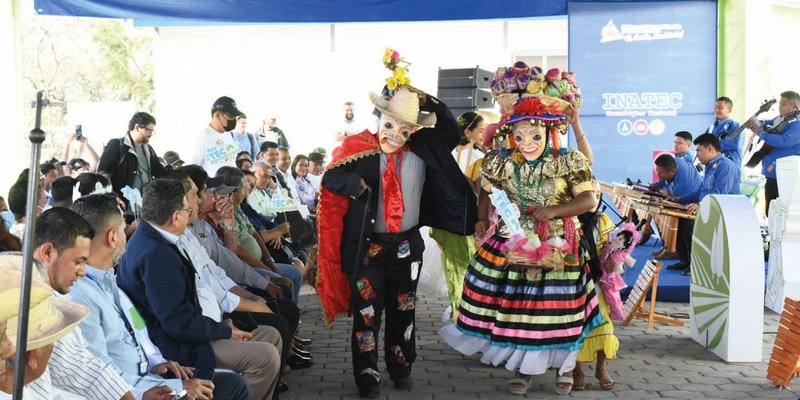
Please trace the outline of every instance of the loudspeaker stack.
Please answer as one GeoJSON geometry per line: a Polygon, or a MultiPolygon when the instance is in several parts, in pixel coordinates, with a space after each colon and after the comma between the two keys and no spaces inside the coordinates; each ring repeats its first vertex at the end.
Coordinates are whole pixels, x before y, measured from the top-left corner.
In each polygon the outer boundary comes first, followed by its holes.
{"type": "Polygon", "coordinates": [[[476,67],[474,68],[446,69],[440,69],[438,75],[438,92],[437,97],[446,104],[447,104],[454,116],[457,117],[466,112],[481,109],[494,109],[494,100],[489,90],[489,86],[494,74],[476,67]]]}

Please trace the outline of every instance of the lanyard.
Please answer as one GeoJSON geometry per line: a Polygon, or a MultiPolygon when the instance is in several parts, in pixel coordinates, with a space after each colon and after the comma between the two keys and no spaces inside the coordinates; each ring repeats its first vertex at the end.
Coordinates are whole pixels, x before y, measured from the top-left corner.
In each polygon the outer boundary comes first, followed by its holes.
{"type": "MultiPolygon", "coordinates": [[[[117,292],[110,287],[114,301],[114,308],[123,322],[128,333],[133,341],[139,360],[138,367],[139,371],[138,372],[140,376],[144,376],[148,374],[149,370],[149,362],[142,348],[139,344],[136,338],[135,332],[124,313],[121,306],[119,296],[117,292]]],[[[87,274],[86,277],[96,284],[104,293],[106,290],[101,283],[94,279],[91,275],[87,274]]]]}

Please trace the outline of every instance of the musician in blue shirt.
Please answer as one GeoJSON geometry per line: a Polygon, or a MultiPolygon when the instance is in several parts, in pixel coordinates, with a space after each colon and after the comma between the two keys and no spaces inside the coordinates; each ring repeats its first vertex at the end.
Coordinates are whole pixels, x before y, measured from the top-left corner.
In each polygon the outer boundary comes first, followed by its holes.
{"type": "Polygon", "coordinates": [[[800,94],[791,90],[781,93],[778,109],[779,116],[771,120],[765,120],[759,121],[752,119],[747,122],[746,126],[759,136],[758,137],[774,149],[762,159],[762,173],[766,178],[765,188],[766,208],[765,212],[768,216],[770,201],[779,196],[776,177],[776,163],[777,159],[789,156],[800,155],[800,126],[797,122],[798,110],[800,106],[800,94]]]}
{"type": "MultiPolygon", "coordinates": [[[[696,214],[699,208],[699,204],[708,194],[740,194],[740,175],[734,163],[722,154],[720,141],[718,137],[712,134],[707,133],[699,136],[694,142],[697,147],[697,156],[701,163],[705,165],[705,176],[698,189],[689,194],[676,199],[681,203],[688,205],[688,212],[696,214]]],[[[677,242],[677,253],[680,261],[667,267],[667,269],[682,269],[685,276],[690,274],[690,259],[694,221],[689,219],[680,218],[678,223],[677,242]]]]}
{"type": "Polygon", "coordinates": [[[675,134],[673,145],[673,149],[675,153],[675,158],[682,160],[693,166],[694,162],[694,156],[690,150],[692,143],[693,138],[691,133],[687,131],[680,131],[675,134]]]}
{"type": "Polygon", "coordinates": [[[740,124],[729,117],[732,107],[732,101],[729,97],[722,96],[717,99],[714,108],[715,122],[707,128],[706,133],[710,133],[720,138],[722,154],[733,162],[741,176],[742,156],[743,137],[741,134],[735,138],[720,137],[729,135],[738,129],[740,124]]]}
{"type": "Polygon", "coordinates": [[[677,159],[668,154],[663,154],[655,159],[656,172],[661,180],[667,183],[666,190],[668,195],[675,198],[681,198],[687,196],[696,191],[699,187],[702,179],[700,175],[692,165],[681,159],[677,159]]]}

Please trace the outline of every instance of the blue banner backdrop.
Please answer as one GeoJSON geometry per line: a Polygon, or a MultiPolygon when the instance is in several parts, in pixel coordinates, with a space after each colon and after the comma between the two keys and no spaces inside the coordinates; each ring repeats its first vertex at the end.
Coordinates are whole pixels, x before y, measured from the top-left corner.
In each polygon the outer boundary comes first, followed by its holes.
{"type": "Polygon", "coordinates": [[[713,120],[713,108],[716,97],[717,2],[699,1],[654,3],[569,3],[569,69],[575,73],[582,92],[581,122],[593,149],[595,160],[592,171],[599,180],[622,182],[627,177],[648,182],[652,179],[652,158],[654,150],[671,150],[675,131],[687,130],[696,136],[704,131],[713,120]]]}

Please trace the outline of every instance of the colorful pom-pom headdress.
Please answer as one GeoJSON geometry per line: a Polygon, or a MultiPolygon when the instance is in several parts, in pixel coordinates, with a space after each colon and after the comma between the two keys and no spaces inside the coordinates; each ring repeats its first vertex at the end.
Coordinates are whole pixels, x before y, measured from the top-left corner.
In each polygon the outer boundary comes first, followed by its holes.
{"type": "Polygon", "coordinates": [[[544,73],[540,67],[529,67],[523,62],[518,62],[510,67],[502,67],[497,70],[490,86],[492,93],[502,110],[503,118],[494,134],[496,147],[505,148],[516,148],[510,134],[514,123],[525,120],[533,120],[542,125],[548,134],[551,147],[555,153],[560,150],[559,135],[567,130],[565,114],[570,106],[577,108],[581,106],[581,94],[576,82],[574,73],[552,69],[544,73]]]}

